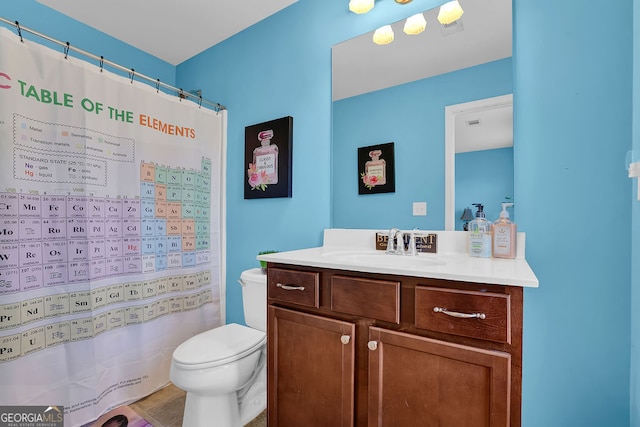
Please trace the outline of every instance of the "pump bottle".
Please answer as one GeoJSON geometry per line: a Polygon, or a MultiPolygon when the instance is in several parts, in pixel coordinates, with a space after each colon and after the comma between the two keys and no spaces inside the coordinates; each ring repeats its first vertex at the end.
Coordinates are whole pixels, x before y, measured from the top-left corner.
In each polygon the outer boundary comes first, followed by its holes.
{"type": "Polygon", "coordinates": [[[482,204],[472,204],[477,207],[475,219],[469,222],[468,233],[469,256],[488,258],[491,257],[491,224],[485,217],[482,204]]]}
{"type": "Polygon", "coordinates": [[[509,218],[509,214],[506,208],[513,206],[513,203],[502,202],[502,210],[498,219],[492,224],[491,233],[493,237],[492,242],[492,256],[496,258],[508,258],[512,259],[516,257],[517,239],[517,226],[509,218]]]}

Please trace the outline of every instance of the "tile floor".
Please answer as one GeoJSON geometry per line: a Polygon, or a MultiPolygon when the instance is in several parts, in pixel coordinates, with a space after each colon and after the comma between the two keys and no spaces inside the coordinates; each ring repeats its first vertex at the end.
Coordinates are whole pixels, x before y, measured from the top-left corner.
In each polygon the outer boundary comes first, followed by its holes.
{"type": "MultiPolygon", "coordinates": [[[[186,396],[185,392],[171,384],[143,399],[129,405],[132,409],[156,427],[181,427],[182,423],[185,400],[186,396]]],[[[266,414],[264,411],[255,419],[249,423],[246,427],[266,427],[266,414]]]]}

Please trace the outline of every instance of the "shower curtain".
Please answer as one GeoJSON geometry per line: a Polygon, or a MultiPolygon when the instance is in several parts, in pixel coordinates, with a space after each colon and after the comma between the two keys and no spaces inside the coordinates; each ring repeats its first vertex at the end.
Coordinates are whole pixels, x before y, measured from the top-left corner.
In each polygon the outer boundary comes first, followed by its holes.
{"type": "Polygon", "coordinates": [[[118,76],[97,66],[21,38],[0,27],[0,405],[64,406],[65,425],[76,426],[89,422],[111,408],[144,396],[167,384],[172,351],[190,336],[221,324],[221,155],[225,142],[226,112],[209,110],[127,77],[118,76]]]}

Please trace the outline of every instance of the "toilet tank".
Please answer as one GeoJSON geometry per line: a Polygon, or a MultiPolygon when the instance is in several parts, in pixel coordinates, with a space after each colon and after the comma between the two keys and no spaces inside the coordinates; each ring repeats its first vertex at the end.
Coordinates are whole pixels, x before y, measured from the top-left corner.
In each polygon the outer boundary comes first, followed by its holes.
{"type": "Polygon", "coordinates": [[[260,268],[251,269],[243,271],[239,280],[242,287],[243,303],[245,322],[247,326],[266,332],[266,305],[267,300],[266,293],[266,284],[267,276],[261,272],[260,268]]]}

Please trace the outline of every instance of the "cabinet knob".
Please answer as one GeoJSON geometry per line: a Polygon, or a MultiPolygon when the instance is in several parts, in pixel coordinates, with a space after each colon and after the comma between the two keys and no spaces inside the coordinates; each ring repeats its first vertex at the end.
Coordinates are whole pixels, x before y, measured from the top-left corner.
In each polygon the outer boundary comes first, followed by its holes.
{"type": "Polygon", "coordinates": [[[348,335],[342,335],[340,339],[343,345],[344,344],[348,344],[350,341],[350,336],[348,335]]]}
{"type": "Polygon", "coordinates": [[[368,347],[371,351],[375,351],[376,350],[378,345],[377,341],[369,341],[367,345],[368,347]]]}

